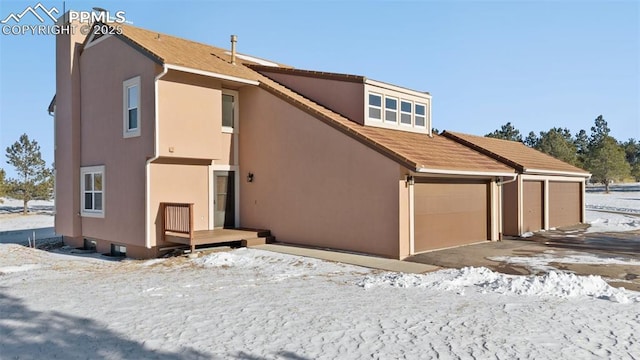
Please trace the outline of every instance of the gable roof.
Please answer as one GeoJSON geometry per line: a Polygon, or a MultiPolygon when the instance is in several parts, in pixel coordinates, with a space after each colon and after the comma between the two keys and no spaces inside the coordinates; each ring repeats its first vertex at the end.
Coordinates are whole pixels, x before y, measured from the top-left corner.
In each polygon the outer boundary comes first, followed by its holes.
{"type": "Polygon", "coordinates": [[[447,131],[444,131],[443,135],[464,145],[481,152],[515,169],[521,173],[552,173],[560,175],[568,175],[589,177],[591,175],[586,171],[535,149],[529,147],[520,142],[491,138],[447,131]]]}
{"type": "MultiPolygon", "coordinates": [[[[117,35],[126,42],[144,52],[160,64],[169,64],[199,70],[232,76],[257,82],[259,87],[282,99],[340,131],[379,152],[413,171],[440,174],[444,173],[491,176],[513,176],[513,169],[495,160],[445,137],[372,127],[360,125],[339,114],[328,109],[260,73],[259,70],[265,70],[265,66],[242,58],[236,58],[236,65],[230,64],[230,56],[227,50],[123,24],[121,35],[117,35]]],[[[328,76],[355,81],[364,81],[364,77],[353,75],[326,73],[301,70],[292,70],[320,76],[328,76]]],[[[278,71],[279,67],[274,67],[269,69],[278,71]]]]}

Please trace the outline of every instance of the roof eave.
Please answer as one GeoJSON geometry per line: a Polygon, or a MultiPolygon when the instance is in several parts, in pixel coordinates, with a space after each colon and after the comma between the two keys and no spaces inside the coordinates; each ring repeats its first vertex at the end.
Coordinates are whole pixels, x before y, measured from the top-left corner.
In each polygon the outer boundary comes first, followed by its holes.
{"type": "Polygon", "coordinates": [[[575,177],[591,178],[592,174],[585,172],[581,172],[561,171],[551,170],[535,169],[527,168],[521,173],[529,175],[557,175],[575,177]]]}
{"type": "Polygon", "coordinates": [[[483,171],[461,170],[435,169],[422,167],[416,169],[416,173],[426,174],[443,175],[453,175],[475,177],[509,177],[513,178],[519,174],[512,172],[499,172],[483,171]]]}

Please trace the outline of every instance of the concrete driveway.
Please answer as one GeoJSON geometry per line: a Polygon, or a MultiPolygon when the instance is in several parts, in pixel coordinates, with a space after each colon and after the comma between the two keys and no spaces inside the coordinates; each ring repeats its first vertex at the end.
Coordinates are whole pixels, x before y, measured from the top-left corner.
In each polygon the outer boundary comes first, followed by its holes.
{"type": "Polygon", "coordinates": [[[586,233],[584,228],[577,227],[538,233],[528,239],[512,238],[496,242],[489,242],[430,252],[413,256],[405,260],[449,268],[458,268],[466,266],[483,266],[502,273],[523,275],[536,274],[549,270],[530,265],[537,262],[547,263],[550,268],[573,272],[579,275],[599,275],[613,286],[640,291],[640,231],[617,233],[586,233]],[[567,262],[567,258],[576,259],[584,258],[591,259],[601,259],[603,263],[598,264],[576,261],[567,262]],[[607,263],[610,258],[618,259],[615,264],[607,263]]]}

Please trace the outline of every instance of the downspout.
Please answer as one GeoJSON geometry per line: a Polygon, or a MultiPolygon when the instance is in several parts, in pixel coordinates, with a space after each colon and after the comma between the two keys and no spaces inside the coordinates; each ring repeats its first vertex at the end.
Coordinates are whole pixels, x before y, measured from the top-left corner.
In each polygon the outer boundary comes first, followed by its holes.
{"type": "Polygon", "coordinates": [[[145,245],[147,249],[151,249],[151,195],[150,172],[151,163],[160,157],[159,136],[159,127],[158,82],[168,71],[166,64],[163,64],[163,71],[154,78],[154,101],[155,111],[154,128],[154,156],[146,161],[145,168],[145,198],[146,202],[145,211],[145,245]]]}

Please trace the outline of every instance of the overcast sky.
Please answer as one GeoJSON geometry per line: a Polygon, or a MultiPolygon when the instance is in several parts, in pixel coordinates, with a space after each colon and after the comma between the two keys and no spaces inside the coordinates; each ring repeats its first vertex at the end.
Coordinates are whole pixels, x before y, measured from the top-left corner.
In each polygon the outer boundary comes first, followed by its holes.
{"type": "MultiPolygon", "coordinates": [[[[229,34],[238,34],[238,51],[304,69],[354,74],[430,93],[433,97],[433,124],[435,128],[483,135],[510,121],[525,135],[530,131],[538,132],[553,127],[567,127],[574,133],[581,129],[589,130],[597,116],[603,114],[617,140],[640,139],[640,6],[638,1],[551,1],[529,2],[511,1],[393,2],[353,1],[346,2],[320,1],[101,1],[66,1],[65,9],[88,10],[97,5],[113,12],[122,10],[133,25],[221,47],[229,47],[229,34]]],[[[4,149],[25,133],[39,141],[47,163],[53,162],[53,122],[45,110],[55,92],[55,36],[0,35],[0,165],[13,175],[13,171],[5,162],[4,149]]],[[[37,1],[13,1],[1,0],[0,19],[35,5],[37,1]]],[[[63,10],[62,1],[45,1],[41,4],[63,10]]]]}

